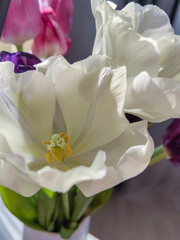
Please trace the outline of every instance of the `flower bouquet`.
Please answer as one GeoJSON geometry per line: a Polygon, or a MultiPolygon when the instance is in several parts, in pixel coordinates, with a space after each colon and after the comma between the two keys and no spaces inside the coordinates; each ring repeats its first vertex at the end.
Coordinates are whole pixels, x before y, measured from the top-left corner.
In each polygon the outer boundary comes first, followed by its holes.
{"type": "Polygon", "coordinates": [[[177,163],[179,159],[179,135],[175,134],[177,125],[169,127],[174,133],[164,137],[163,142],[167,150],[162,145],[154,150],[154,144],[148,130],[151,125],[162,121],[180,116],[180,37],[176,36],[165,12],[153,5],[141,6],[132,2],[121,10],[117,10],[114,3],[101,0],[91,0],[91,5],[96,24],[96,35],[91,57],[71,64],[60,54],[66,54],[70,46],[69,32],[72,24],[72,15],[73,5],[71,0],[42,0],[40,6],[37,0],[29,2],[11,0],[2,36],[2,40],[16,45],[18,53],[1,52],[0,58],[0,194],[5,204],[10,211],[27,226],[35,230],[30,231],[31,238],[24,234],[24,240],[35,238],[42,239],[63,239],[86,240],[88,231],[89,216],[103,204],[107,202],[112,192],[112,187],[141,173],[147,166],[169,157],[177,163]],[[31,48],[32,54],[23,52],[23,42],[32,38],[31,48]],[[18,22],[11,22],[15,18],[18,22]]]}

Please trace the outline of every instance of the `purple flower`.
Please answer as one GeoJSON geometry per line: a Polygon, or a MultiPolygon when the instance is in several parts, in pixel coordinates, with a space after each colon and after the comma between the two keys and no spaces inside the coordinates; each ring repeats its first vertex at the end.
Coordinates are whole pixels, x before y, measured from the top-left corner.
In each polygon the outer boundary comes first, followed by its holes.
{"type": "Polygon", "coordinates": [[[41,61],[35,56],[31,54],[23,52],[12,53],[8,53],[8,52],[3,51],[1,52],[0,53],[0,62],[10,61],[14,63],[14,72],[16,73],[20,73],[25,72],[29,70],[33,70],[35,69],[34,65],[40,63],[41,61]]]}
{"type": "Polygon", "coordinates": [[[180,119],[175,119],[169,126],[166,131],[165,135],[163,137],[163,144],[170,158],[170,161],[176,165],[179,165],[180,167],[180,119]]]}

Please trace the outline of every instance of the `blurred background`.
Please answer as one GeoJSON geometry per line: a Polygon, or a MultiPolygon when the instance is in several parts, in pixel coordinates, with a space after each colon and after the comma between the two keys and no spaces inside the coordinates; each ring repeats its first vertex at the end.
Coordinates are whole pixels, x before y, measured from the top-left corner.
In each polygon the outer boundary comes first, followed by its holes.
{"type": "MultiPolygon", "coordinates": [[[[90,232],[101,240],[180,240],[180,193],[179,189],[180,183],[180,168],[172,165],[168,160],[165,160],[147,169],[140,175],[121,184],[115,188],[114,193],[108,204],[100,209],[92,218],[90,232]]],[[[66,58],[71,62],[77,61],[87,57],[91,54],[95,35],[95,25],[90,6],[90,0],[74,0],[74,18],[73,27],[71,32],[72,44],[69,52],[66,58]]],[[[180,0],[142,0],[140,1],[135,1],[143,5],[152,3],[157,5],[163,9],[168,14],[175,29],[176,34],[180,34],[180,0]]],[[[155,140],[156,145],[161,144],[161,139],[163,132],[170,122],[164,122],[160,124],[156,124],[150,128],[150,132],[155,140]]],[[[114,0],[113,2],[117,4],[119,9],[120,9],[130,1],[124,0],[114,0]]]]}

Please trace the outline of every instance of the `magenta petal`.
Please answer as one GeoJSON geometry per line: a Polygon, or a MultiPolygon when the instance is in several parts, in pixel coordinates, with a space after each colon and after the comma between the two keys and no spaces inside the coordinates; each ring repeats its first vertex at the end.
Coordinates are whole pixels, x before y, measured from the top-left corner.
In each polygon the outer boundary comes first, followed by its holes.
{"type": "Polygon", "coordinates": [[[71,0],[63,0],[59,1],[55,0],[44,0],[42,1],[41,12],[41,22],[40,31],[38,35],[34,40],[33,42],[32,49],[33,54],[43,58],[44,57],[48,57],[52,55],[66,54],[70,46],[70,42],[69,34],[72,24],[73,1],[71,0]]]}
{"type": "Polygon", "coordinates": [[[65,35],[68,36],[72,26],[72,22],[73,8],[73,0],[42,0],[42,9],[47,7],[50,6],[53,10],[55,13],[57,21],[65,35]]]}
{"type": "Polygon", "coordinates": [[[2,35],[2,39],[1,40],[8,43],[12,43],[16,45],[22,45],[25,41],[33,38],[38,34],[40,26],[40,13],[38,0],[11,0],[11,1],[7,17],[5,23],[2,35]]]}

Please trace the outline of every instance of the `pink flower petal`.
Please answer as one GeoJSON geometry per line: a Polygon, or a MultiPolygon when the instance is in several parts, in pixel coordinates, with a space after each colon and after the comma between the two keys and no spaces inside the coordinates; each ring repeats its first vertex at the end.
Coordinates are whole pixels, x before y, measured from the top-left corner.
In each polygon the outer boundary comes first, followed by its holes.
{"type": "Polygon", "coordinates": [[[40,57],[48,57],[52,55],[57,55],[61,54],[62,55],[66,54],[70,46],[71,41],[69,37],[68,37],[72,24],[72,18],[73,4],[72,0],[44,0],[42,1],[41,12],[41,24],[40,31],[38,35],[34,40],[33,42],[32,49],[33,54],[34,54],[40,57]]]}
{"type": "Polygon", "coordinates": [[[33,38],[38,34],[40,27],[40,13],[38,0],[11,0],[11,1],[7,17],[5,23],[2,35],[2,39],[1,40],[8,43],[12,43],[16,45],[21,45],[26,41],[33,38]]]}

